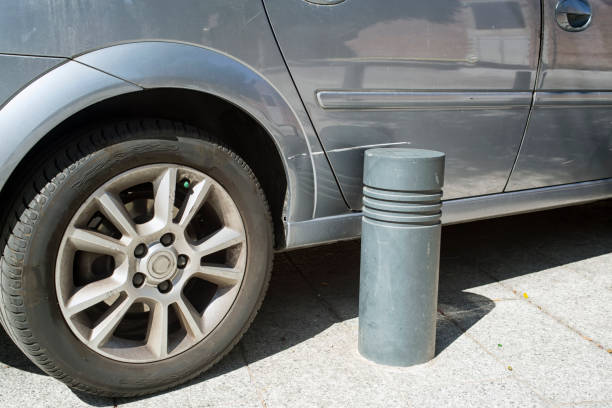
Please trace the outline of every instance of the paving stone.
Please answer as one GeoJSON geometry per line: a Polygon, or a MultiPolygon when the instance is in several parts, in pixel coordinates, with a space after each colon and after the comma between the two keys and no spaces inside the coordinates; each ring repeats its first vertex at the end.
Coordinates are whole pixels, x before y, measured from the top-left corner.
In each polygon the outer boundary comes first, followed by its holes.
{"type": "Polygon", "coordinates": [[[15,368],[6,368],[0,370],[0,406],[5,407],[47,407],[51,408],[64,407],[70,408],[75,407],[114,407],[114,401],[109,398],[98,397],[83,393],[73,391],[61,382],[46,375],[41,375],[15,368]]]}
{"type": "Polygon", "coordinates": [[[249,361],[256,361],[278,353],[315,336],[324,331],[338,321],[338,320],[314,293],[308,283],[294,269],[275,269],[267,297],[261,309],[249,330],[245,335],[243,342],[248,345],[249,361]]]}
{"type": "Polygon", "coordinates": [[[12,367],[19,368],[36,374],[40,374],[43,372],[31,362],[19,349],[9,337],[0,325],[0,368],[12,367]]]}
{"type": "Polygon", "coordinates": [[[360,241],[347,241],[332,245],[327,245],[310,249],[306,252],[302,250],[289,252],[284,255],[306,279],[316,292],[326,297],[345,296],[349,294],[358,294],[359,285],[360,241]]]}
{"type": "Polygon", "coordinates": [[[586,401],[574,404],[563,405],[563,408],[608,408],[612,407],[612,400],[608,401],[586,401]]]}
{"type": "Polygon", "coordinates": [[[546,407],[550,406],[533,391],[516,380],[510,377],[501,379],[465,384],[452,384],[415,388],[403,393],[407,405],[422,408],[437,408],[446,406],[456,408],[464,407],[468,408],[513,407],[521,408],[534,407],[546,407]]]}
{"type": "Polygon", "coordinates": [[[448,294],[466,292],[485,297],[491,301],[516,298],[514,294],[502,285],[492,276],[482,271],[477,261],[478,257],[469,257],[471,258],[459,257],[450,258],[442,257],[440,264],[439,293],[442,294],[448,291],[448,294]]]}
{"type": "Polygon", "coordinates": [[[606,289],[608,293],[612,292],[612,245],[608,252],[601,255],[583,259],[579,261],[566,264],[568,268],[575,270],[583,276],[591,286],[591,288],[599,288],[606,289]]]}
{"type": "MultiPolygon", "coordinates": [[[[509,263],[482,266],[483,270],[499,279],[502,285],[515,293],[519,297],[526,293],[530,300],[560,321],[572,327],[587,337],[592,338],[607,348],[612,347],[612,321],[609,317],[609,308],[605,306],[612,303],[612,255],[608,254],[586,259],[566,265],[549,268],[546,261],[535,261],[529,257],[521,257],[509,263]],[[540,264],[542,269],[538,271],[533,271],[533,265],[540,264]],[[528,268],[524,264],[528,264],[532,267],[528,268]],[[519,273],[522,269],[527,273],[519,273]]],[[[536,257],[536,252],[532,252],[532,256],[536,257]]]]}
{"type": "MultiPolygon", "coordinates": [[[[532,302],[563,323],[575,329],[585,336],[593,339],[606,348],[612,347],[612,321],[608,305],[612,304],[612,290],[597,284],[597,279],[590,279],[580,272],[565,266],[543,271],[525,276],[514,278],[505,282],[520,294],[526,293],[532,302]]],[[[609,275],[612,275],[612,264],[608,264],[610,269],[609,275]]]]}
{"type": "Polygon", "coordinates": [[[118,406],[127,408],[132,407],[224,407],[261,407],[257,391],[252,383],[247,369],[242,358],[240,345],[208,372],[176,389],[150,396],[134,399],[118,399],[118,406]]]}
{"type": "MultiPolygon", "coordinates": [[[[315,336],[282,351],[252,362],[250,356],[255,348],[263,346],[249,335],[245,340],[246,357],[259,389],[263,390],[266,406],[345,406],[351,404],[361,406],[365,403],[375,406],[382,404],[401,406],[405,401],[401,391],[411,387],[435,384],[444,384],[506,377],[509,373],[502,364],[486,353],[468,337],[461,335],[461,330],[441,316],[438,326],[438,355],[429,363],[407,368],[389,367],[373,363],[360,356],[357,350],[358,319],[353,319],[336,324],[315,336]]],[[[262,354],[254,350],[255,355],[262,354]]]]}
{"type": "Polygon", "coordinates": [[[495,307],[495,302],[488,298],[474,293],[466,292],[440,292],[438,296],[438,310],[451,320],[465,332],[473,325],[479,321],[495,307]]]}
{"type": "Polygon", "coordinates": [[[502,301],[479,321],[470,327],[467,333],[507,366],[512,367],[512,372],[547,399],[556,403],[569,403],[590,400],[612,400],[612,359],[609,354],[549,317],[526,301],[502,301]]]}

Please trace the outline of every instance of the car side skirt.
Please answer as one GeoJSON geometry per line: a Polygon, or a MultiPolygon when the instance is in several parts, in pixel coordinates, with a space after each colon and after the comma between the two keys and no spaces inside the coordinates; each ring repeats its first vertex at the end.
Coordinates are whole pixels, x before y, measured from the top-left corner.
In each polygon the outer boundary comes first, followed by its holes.
{"type": "MultiPolygon", "coordinates": [[[[447,225],[530,212],[586,203],[604,199],[612,198],[612,178],[590,181],[533,189],[443,201],[442,224],[447,225]]],[[[361,231],[361,211],[347,214],[318,218],[307,221],[285,223],[287,242],[285,249],[290,249],[359,238],[361,231]]]]}

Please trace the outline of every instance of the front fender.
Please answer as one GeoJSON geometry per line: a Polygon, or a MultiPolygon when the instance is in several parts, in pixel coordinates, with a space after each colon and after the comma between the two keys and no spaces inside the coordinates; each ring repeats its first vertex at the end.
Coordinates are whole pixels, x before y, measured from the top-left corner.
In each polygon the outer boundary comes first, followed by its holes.
{"type": "Polygon", "coordinates": [[[263,126],[273,139],[282,159],[288,179],[288,204],[287,213],[291,221],[306,220],[312,218],[315,201],[314,174],[311,152],[305,132],[294,110],[275,87],[252,68],[225,54],[214,50],[181,43],[153,41],[121,44],[98,50],[79,56],[75,60],[130,82],[145,89],[160,88],[184,88],[212,94],[230,102],[242,109],[263,126]]]}

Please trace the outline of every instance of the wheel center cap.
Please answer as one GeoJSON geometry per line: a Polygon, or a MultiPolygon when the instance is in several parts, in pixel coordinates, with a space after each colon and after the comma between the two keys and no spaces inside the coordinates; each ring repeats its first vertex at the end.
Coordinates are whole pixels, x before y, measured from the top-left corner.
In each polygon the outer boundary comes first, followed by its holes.
{"type": "Polygon", "coordinates": [[[172,249],[163,247],[154,247],[149,251],[149,255],[146,260],[146,274],[155,281],[161,281],[172,278],[177,269],[177,255],[172,249]]]}
{"type": "Polygon", "coordinates": [[[162,277],[167,275],[172,269],[173,260],[169,254],[160,253],[152,259],[151,259],[149,267],[149,272],[153,275],[157,277],[162,277]]]}

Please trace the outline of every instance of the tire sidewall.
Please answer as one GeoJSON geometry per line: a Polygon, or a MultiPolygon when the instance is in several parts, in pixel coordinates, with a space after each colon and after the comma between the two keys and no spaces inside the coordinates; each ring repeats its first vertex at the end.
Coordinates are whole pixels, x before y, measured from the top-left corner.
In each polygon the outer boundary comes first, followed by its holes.
{"type": "Polygon", "coordinates": [[[24,259],[22,283],[25,313],[31,332],[40,346],[62,371],[80,382],[111,392],[151,391],[189,378],[217,360],[231,347],[249,323],[265,290],[271,261],[273,242],[267,207],[257,184],[245,164],[228,150],[208,141],[187,137],[177,137],[168,132],[152,138],[145,135],[108,146],[79,159],[65,171],[56,176],[51,190],[40,203],[39,217],[32,230],[31,238],[24,259]],[[110,359],[95,352],[78,340],[66,323],[59,307],[55,287],[55,266],[58,249],[66,227],[77,210],[93,192],[108,180],[128,170],[145,165],[167,163],[188,166],[203,172],[221,184],[233,199],[242,217],[247,239],[247,257],[245,274],[241,287],[231,308],[218,326],[200,343],[176,356],[154,363],[128,363],[110,359]]]}

